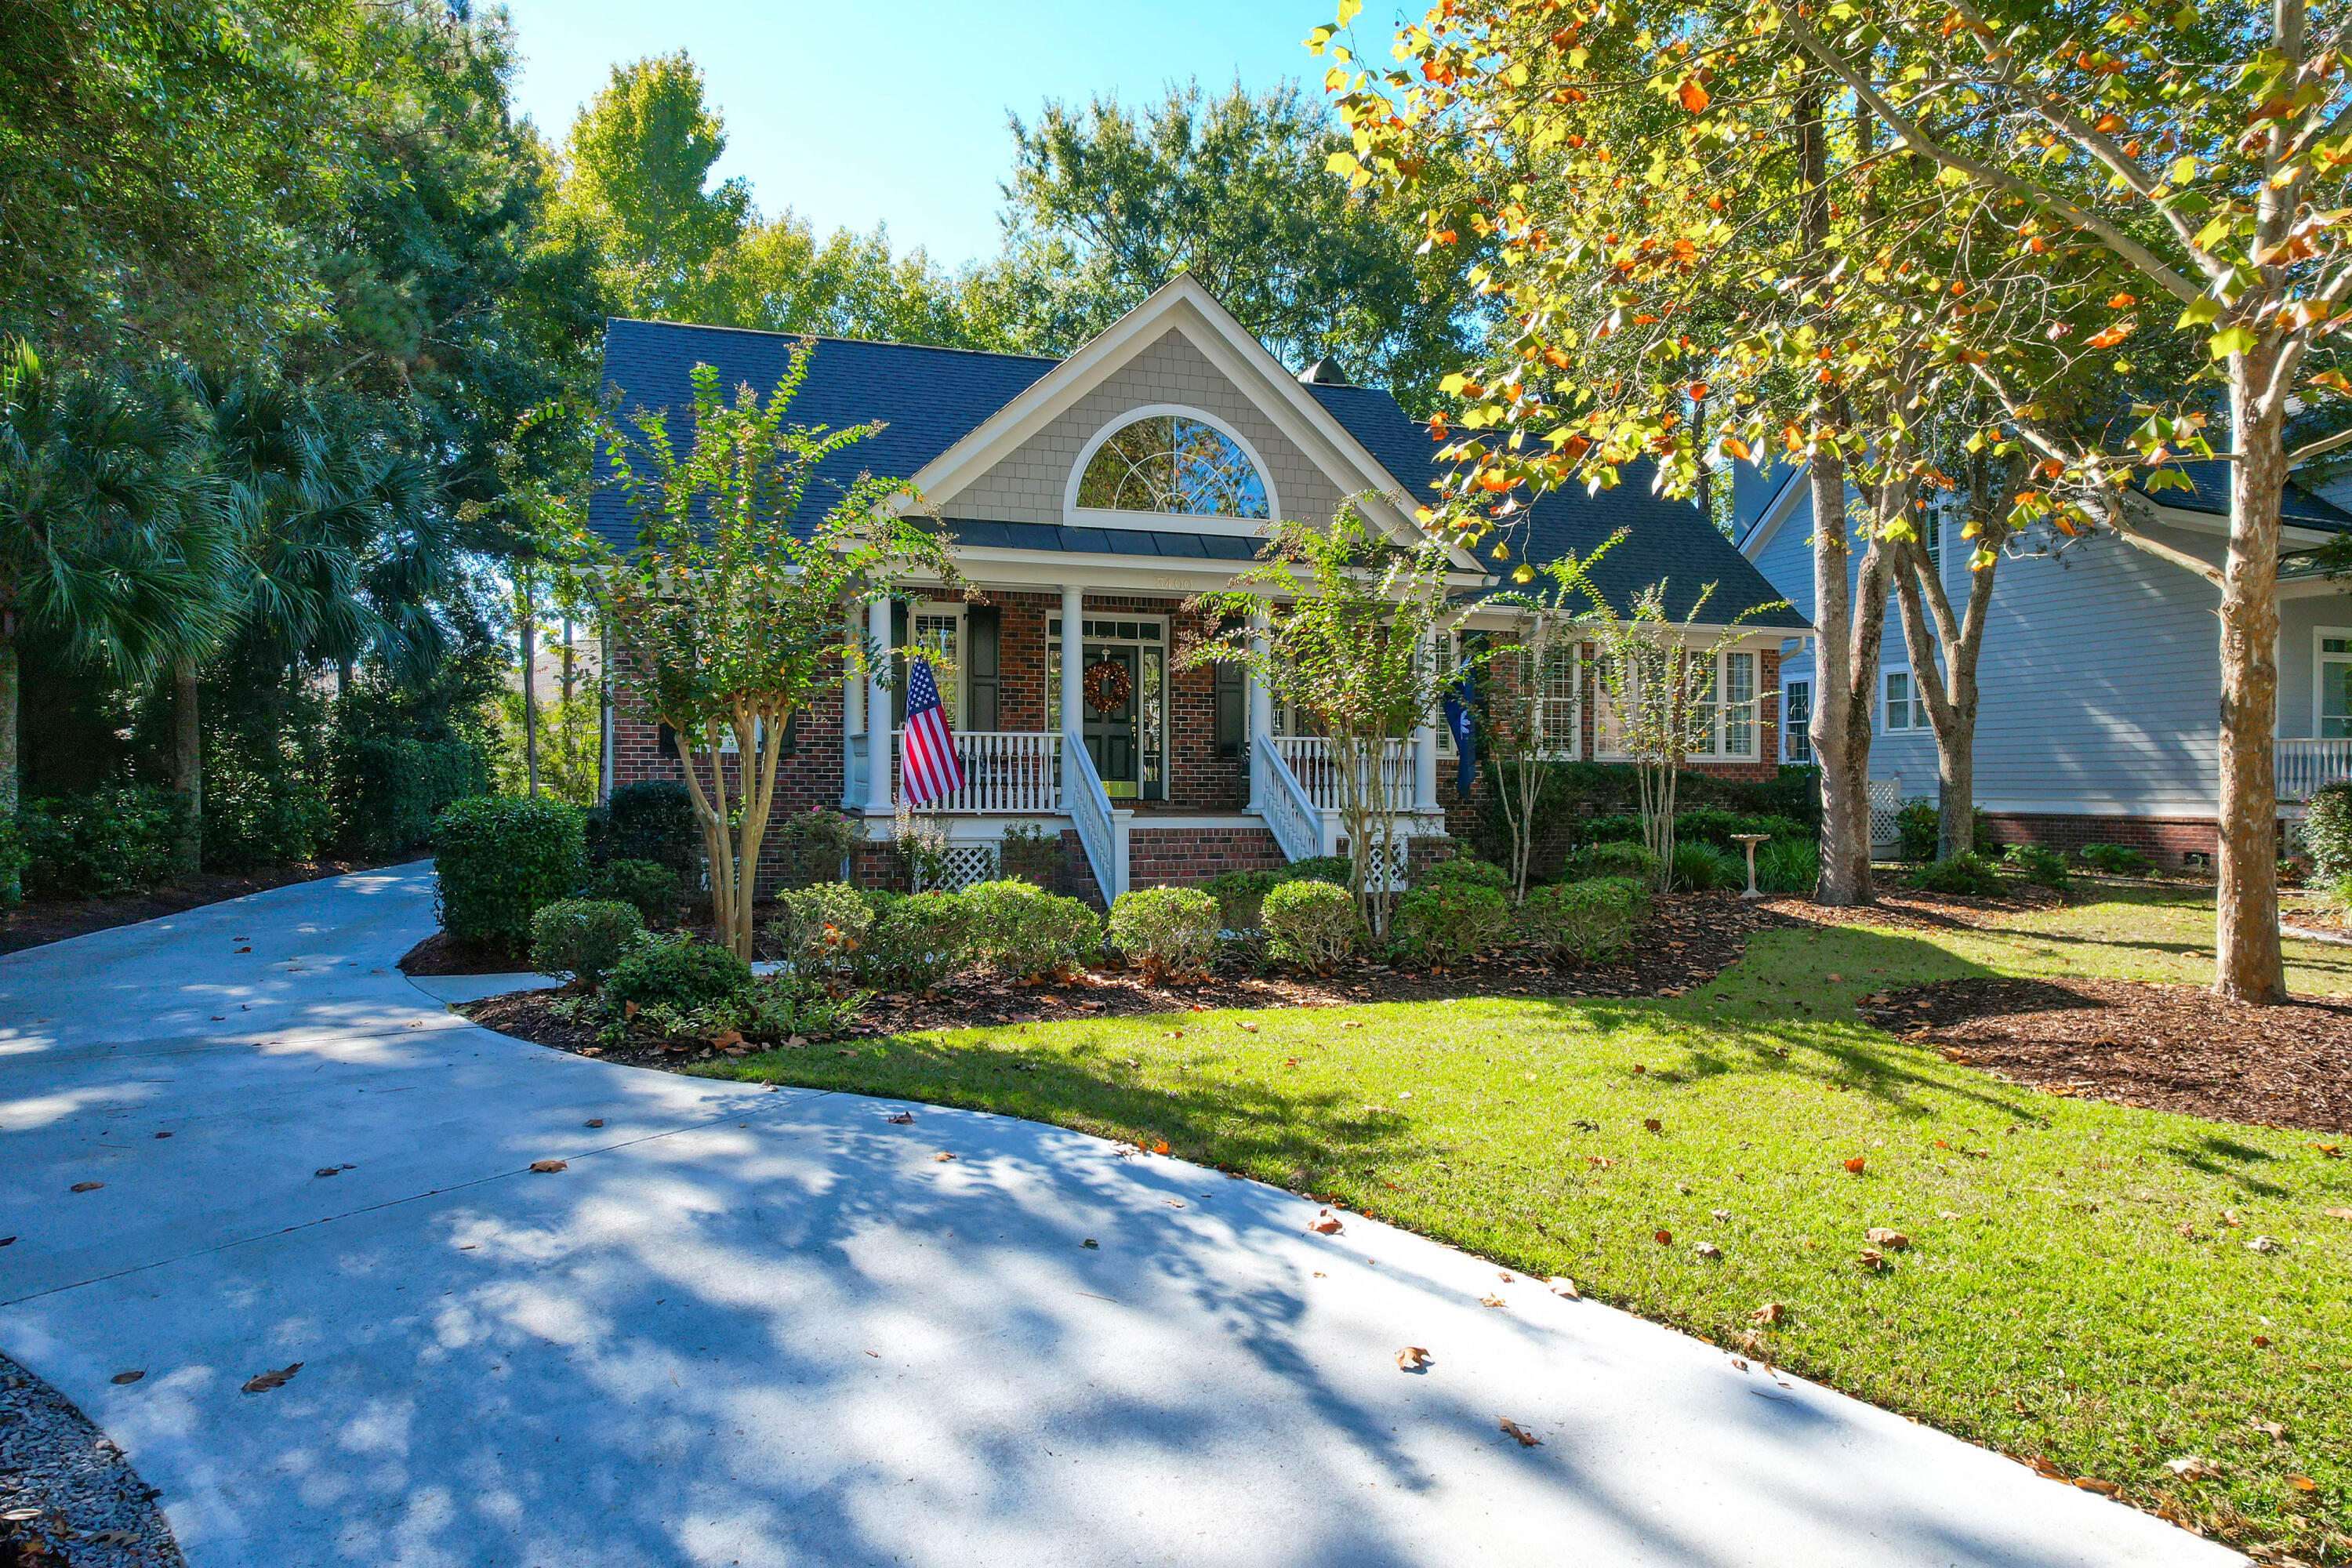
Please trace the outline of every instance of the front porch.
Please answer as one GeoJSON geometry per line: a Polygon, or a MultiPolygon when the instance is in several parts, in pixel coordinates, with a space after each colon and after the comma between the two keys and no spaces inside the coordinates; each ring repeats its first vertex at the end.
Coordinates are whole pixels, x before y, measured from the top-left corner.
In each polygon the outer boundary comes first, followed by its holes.
{"type": "MultiPolygon", "coordinates": [[[[1180,647],[1214,629],[1188,622],[1181,602],[1065,586],[1056,599],[1028,592],[983,595],[981,619],[952,607],[869,605],[862,633],[876,644],[928,646],[954,673],[950,718],[965,784],[950,796],[921,808],[946,828],[960,883],[995,874],[993,847],[1008,826],[1035,823],[1075,841],[1072,860],[1107,904],[1130,887],[1203,881],[1225,869],[1269,867],[1343,849],[1339,768],[1321,738],[1277,734],[1272,701],[1236,665],[1178,668],[1180,647]],[[1035,728],[964,728],[964,717],[1041,720],[1035,728]],[[1061,658],[1065,626],[1078,627],[1078,658],[1061,658]]],[[[843,706],[842,809],[866,817],[869,838],[887,837],[899,795],[902,731],[892,689],[871,678],[849,683],[843,706]]],[[[1444,810],[1437,799],[1438,742],[1426,729],[1408,742],[1393,742],[1382,765],[1390,798],[1411,803],[1395,816],[1400,837],[1444,835],[1444,810]]]]}

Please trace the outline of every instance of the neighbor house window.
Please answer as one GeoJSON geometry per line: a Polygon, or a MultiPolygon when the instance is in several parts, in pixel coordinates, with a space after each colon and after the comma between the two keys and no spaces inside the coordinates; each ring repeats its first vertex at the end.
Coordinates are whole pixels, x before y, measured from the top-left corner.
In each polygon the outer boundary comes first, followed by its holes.
{"type": "Polygon", "coordinates": [[[1784,756],[1790,763],[1807,763],[1814,759],[1810,734],[1811,685],[1810,680],[1791,680],[1784,687],[1783,722],[1784,756]]]}
{"type": "Polygon", "coordinates": [[[1931,566],[1940,573],[1940,553],[1942,521],[1941,510],[1931,506],[1923,510],[1920,524],[1920,534],[1923,549],[1931,566]]]}
{"type": "Polygon", "coordinates": [[[1235,441],[1205,422],[1179,415],[1150,415],[1121,426],[1095,451],[1080,479],[1076,501],[1080,508],[1265,520],[1269,516],[1266,488],[1256,467],[1235,441]]]}
{"type": "Polygon", "coordinates": [[[2320,739],[2352,738],[2352,629],[2325,628],[2319,632],[2316,653],[2316,734],[2320,739]]]}
{"type": "Polygon", "coordinates": [[[1908,670],[1890,670],[1884,673],[1884,706],[1882,728],[1889,732],[1926,729],[1930,726],[1926,702],[1918,696],[1916,683],[1908,670]]]}

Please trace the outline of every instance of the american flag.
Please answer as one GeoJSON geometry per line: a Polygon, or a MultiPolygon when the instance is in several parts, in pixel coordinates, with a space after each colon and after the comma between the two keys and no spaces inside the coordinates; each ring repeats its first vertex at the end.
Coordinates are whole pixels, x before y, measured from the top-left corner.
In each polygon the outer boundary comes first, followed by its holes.
{"type": "Polygon", "coordinates": [[[910,804],[921,806],[961,789],[965,781],[943,710],[934,674],[926,658],[918,655],[909,661],[901,763],[903,794],[910,804]]]}

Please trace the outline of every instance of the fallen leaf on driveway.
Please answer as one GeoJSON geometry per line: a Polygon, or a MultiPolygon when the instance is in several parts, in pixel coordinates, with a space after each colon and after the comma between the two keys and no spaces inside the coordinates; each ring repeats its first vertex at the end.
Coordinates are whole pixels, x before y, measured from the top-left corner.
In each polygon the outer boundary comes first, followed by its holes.
{"type": "Polygon", "coordinates": [[[567,1162],[560,1159],[543,1159],[531,1163],[529,1168],[532,1173],[550,1173],[564,1171],[567,1167],[567,1162]]]}
{"type": "Polygon", "coordinates": [[[1342,1222],[1336,1216],[1327,1215],[1311,1223],[1309,1229],[1317,1233],[1326,1235],[1338,1235],[1343,1230],[1342,1222]]]}
{"type": "Polygon", "coordinates": [[[2075,1479],[2073,1483],[2076,1488],[2111,1498],[2118,1496],[2121,1489],[2116,1483],[2085,1477],[2075,1479]]]}
{"type": "Polygon", "coordinates": [[[941,1151],[935,1153],[934,1158],[935,1162],[949,1162],[956,1159],[956,1155],[950,1152],[941,1151]]]}
{"type": "Polygon", "coordinates": [[[322,1178],[335,1176],[341,1173],[341,1166],[320,1168],[314,1172],[314,1177],[322,1178]]]}
{"type": "Polygon", "coordinates": [[[1423,1347],[1409,1346],[1396,1352],[1396,1363],[1402,1372],[1418,1372],[1423,1370],[1431,1362],[1430,1352],[1423,1347]]]}
{"type": "Polygon", "coordinates": [[[1151,1146],[1150,1152],[1160,1155],[1167,1155],[1170,1152],[1170,1146],[1166,1140],[1157,1140],[1151,1146]]]}
{"type": "Polygon", "coordinates": [[[1503,1309],[1507,1304],[1499,1296],[1488,1295],[1481,1299],[1481,1305],[1490,1309],[1503,1309]]]}
{"type": "Polygon", "coordinates": [[[1865,1239],[1874,1246],[1894,1251],[1906,1250],[1910,1244],[1909,1237],[1901,1231],[1885,1227],[1870,1227],[1865,1234],[1865,1239]]]}
{"type": "Polygon", "coordinates": [[[902,1110],[890,1116],[886,1119],[889,1123],[898,1125],[911,1125],[915,1120],[910,1112],[902,1110]]]}
{"type": "Polygon", "coordinates": [[[1539,1446],[1541,1440],[1529,1431],[1510,1418],[1499,1418],[1498,1425],[1499,1430],[1512,1436],[1523,1447],[1539,1446]]]}
{"type": "Polygon", "coordinates": [[[603,1118],[588,1120],[584,1124],[587,1128],[594,1129],[604,1127],[605,1123],[603,1118]]]}
{"type": "Polygon", "coordinates": [[[116,1385],[125,1385],[136,1383],[143,1378],[145,1373],[143,1369],[124,1371],[114,1374],[110,1381],[116,1385]]]}
{"type": "Polygon", "coordinates": [[[249,1394],[266,1392],[280,1387],[305,1364],[298,1362],[284,1368],[268,1371],[254,1375],[242,1385],[242,1392],[249,1394]]]}
{"type": "Polygon", "coordinates": [[[1571,1278],[1561,1276],[1550,1277],[1546,1282],[1548,1288],[1555,1294],[1570,1300],[1580,1299],[1579,1290],[1571,1278]]]}
{"type": "Polygon", "coordinates": [[[85,1182],[73,1184],[69,1190],[73,1193],[82,1193],[100,1189],[105,1184],[95,1182],[85,1182]]]}

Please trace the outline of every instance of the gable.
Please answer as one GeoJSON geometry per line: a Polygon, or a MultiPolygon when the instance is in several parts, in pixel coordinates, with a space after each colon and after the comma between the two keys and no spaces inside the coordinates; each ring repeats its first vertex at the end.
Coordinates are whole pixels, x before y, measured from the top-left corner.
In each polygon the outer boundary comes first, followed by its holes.
{"type": "Polygon", "coordinates": [[[1082,456],[1095,438],[1140,409],[1177,407],[1197,410],[1232,429],[1258,460],[1281,517],[1317,523],[1329,520],[1344,493],[1339,485],[1281,430],[1260,405],[1213,363],[1179,326],[1170,327],[1028,438],[957,489],[926,499],[957,520],[1060,524],[1064,521],[1071,479],[1082,456]]]}

